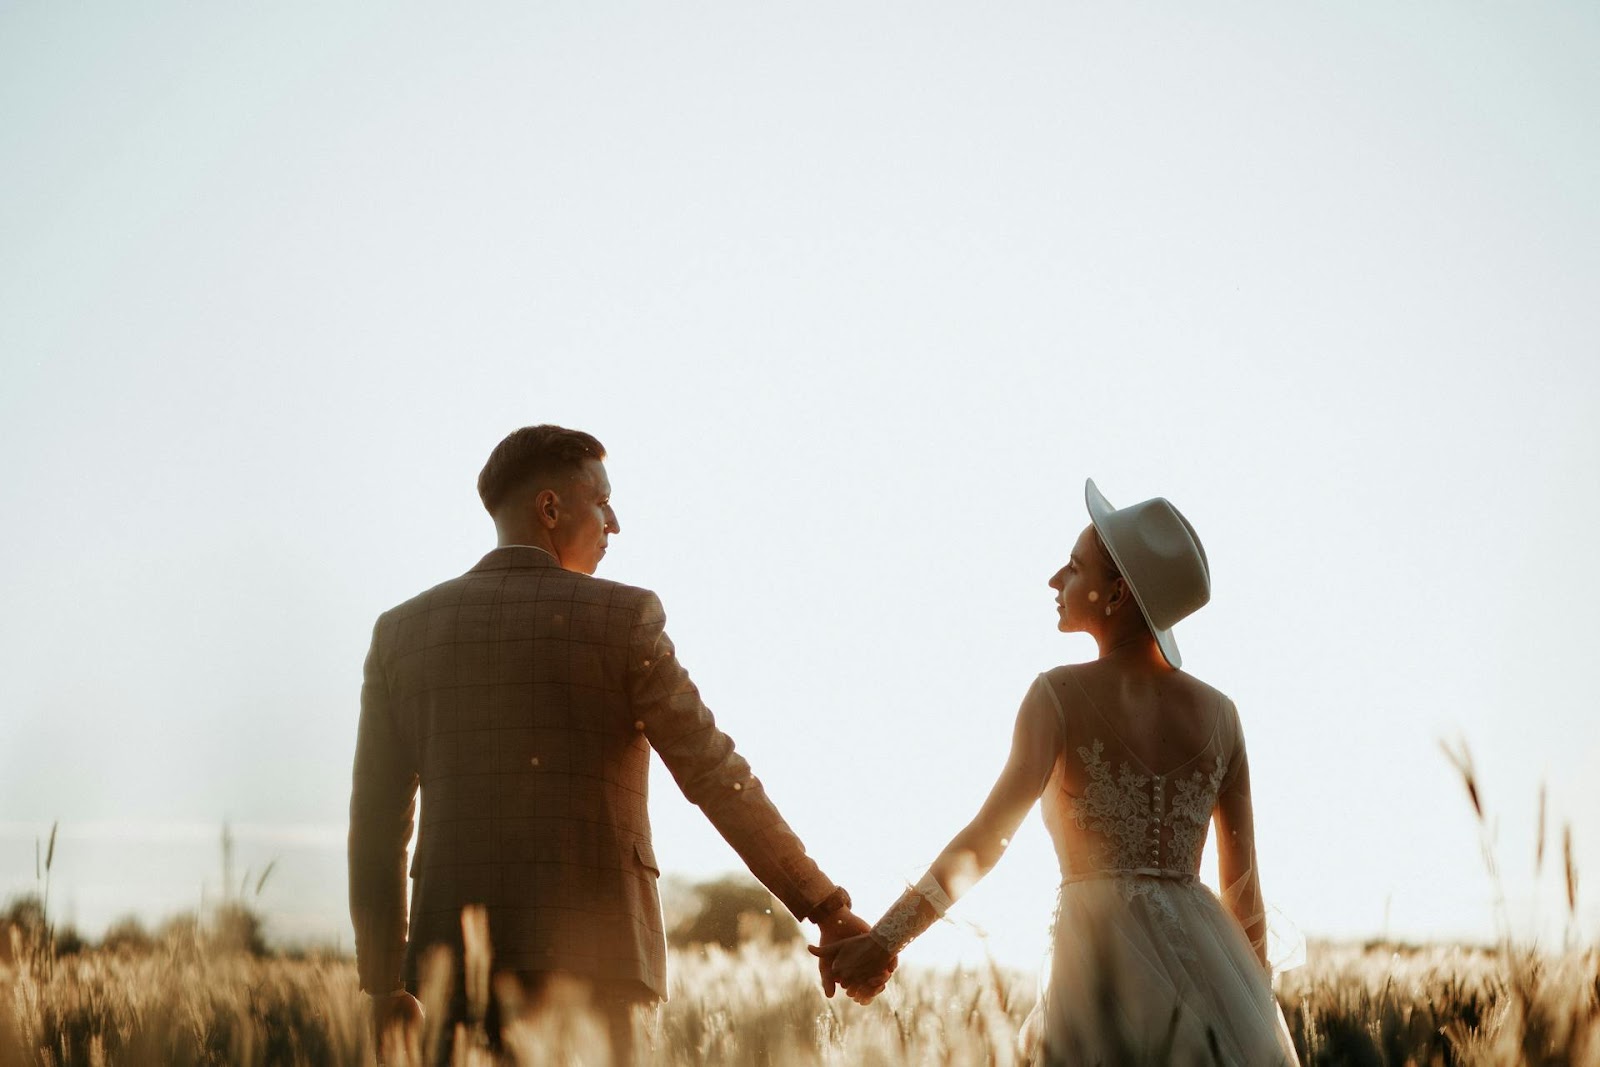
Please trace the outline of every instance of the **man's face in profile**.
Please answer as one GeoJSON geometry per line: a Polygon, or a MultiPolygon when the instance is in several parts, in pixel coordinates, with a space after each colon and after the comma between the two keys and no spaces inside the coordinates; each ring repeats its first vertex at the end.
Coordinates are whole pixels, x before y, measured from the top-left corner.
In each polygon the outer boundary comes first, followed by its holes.
{"type": "Polygon", "coordinates": [[[585,459],[565,490],[559,494],[560,503],[557,526],[550,533],[562,567],[568,570],[593,575],[606,551],[609,535],[620,532],[620,527],[610,503],[611,488],[604,465],[600,460],[585,459]]]}

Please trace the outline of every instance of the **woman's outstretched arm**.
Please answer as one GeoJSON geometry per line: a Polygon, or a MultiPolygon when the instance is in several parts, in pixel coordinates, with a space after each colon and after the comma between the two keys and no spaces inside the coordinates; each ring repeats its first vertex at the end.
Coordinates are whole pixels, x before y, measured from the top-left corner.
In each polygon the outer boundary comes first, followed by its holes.
{"type": "Polygon", "coordinates": [[[1042,793],[1054,767],[1061,743],[1057,707],[1047,678],[1041,675],[1025,696],[1016,718],[1011,749],[1005,766],[975,817],[949,841],[917,886],[907,891],[874,926],[872,933],[830,946],[834,974],[847,988],[881,974],[889,961],[997,864],[1019,825],[1042,793]]]}
{"type": "Polygon", "coordinates": [[[1222,900],[1243,929],[1263,967],[1268,967],[1267,957],[1265,909],[1255,851],[1255,840],[1248,757],[1235,710],[1234,716],[1236,748],[1220,790],[1214,816],[1217,838],[1219,882],[1223,889],[1222,900]]]}
{"type": "Polygon", "coordinates": [[[1051,695],[1043,688],[1051,683],[1042,675],[1024,697],[1015,722],[1011,749],[1006,763],[979,812],[949,842],[928,870],[953,903],[996,865],[1019,826],[1041,794],[1054,767],[1060,748],[1059,721],[1051,695]]]}

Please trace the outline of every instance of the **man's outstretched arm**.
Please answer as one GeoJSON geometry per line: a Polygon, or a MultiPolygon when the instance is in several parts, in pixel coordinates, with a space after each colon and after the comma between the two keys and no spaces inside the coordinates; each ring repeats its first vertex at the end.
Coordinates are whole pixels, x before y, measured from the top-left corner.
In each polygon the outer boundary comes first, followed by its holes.
{"type": "Polygon", "coordinates": [[[350,904],[361,990],[379,997],[400,990],[407,934],[406,891],[406,849],[412,835],[418,779],[413,760],[402,743],[392,715],[389,688],[380,655],[380,619],[365,663],[351,799],[348,847],[350,904]]]}
{"type": "Polygon", "coordinates": [[[829,939],[852,919],[848,896],[821,871],[764,790],[731,739],[719,729],[688,674],[676,658],[673,643],[665,632],[665,614],[658,598],[650,592],[641,601],[633,626],[628,677],[631,701],[639,724],[687,799],[699,806],[752,872],[798,919],[815,921],[829,939]]]}

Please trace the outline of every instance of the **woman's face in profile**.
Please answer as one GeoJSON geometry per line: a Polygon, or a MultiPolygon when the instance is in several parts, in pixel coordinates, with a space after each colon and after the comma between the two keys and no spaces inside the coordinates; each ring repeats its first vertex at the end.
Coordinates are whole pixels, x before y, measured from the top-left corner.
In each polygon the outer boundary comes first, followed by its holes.
{"type": "Polygon", "coordinates": [[[1049,581],[1050,587],[1057,591],[1056,600],[1059,630],[1063,632],[1079,632],[1092,629],[1101,599],[1107,595],[1106,586],[1107,572],[1103,555],[1091,524],[1081,532],[1066,564],[1049,581]]]}

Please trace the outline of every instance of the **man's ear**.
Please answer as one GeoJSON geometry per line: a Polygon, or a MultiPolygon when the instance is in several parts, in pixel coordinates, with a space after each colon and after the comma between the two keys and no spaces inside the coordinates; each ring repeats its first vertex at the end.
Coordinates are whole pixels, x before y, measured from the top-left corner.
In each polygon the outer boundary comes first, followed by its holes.
{"type": "Polygon", "coordinates": [[[537,494],[534,500],[534,509],[537,519],[546,529],[553,529],[557,524],[560,508],[560,502],[558,494],[553,489],[544,489],[537,494]]]}

